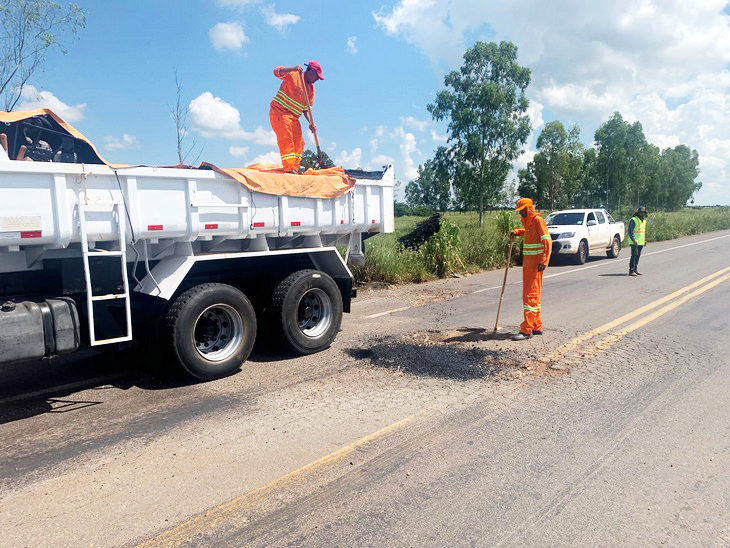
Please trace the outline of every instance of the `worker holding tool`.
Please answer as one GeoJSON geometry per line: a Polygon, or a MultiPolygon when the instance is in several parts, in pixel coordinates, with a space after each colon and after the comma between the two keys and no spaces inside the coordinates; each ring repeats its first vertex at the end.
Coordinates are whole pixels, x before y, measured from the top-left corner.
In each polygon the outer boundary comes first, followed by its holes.
{"type": "Polygon", "coordinates": [[[646,245],[646,220],[647,212],[645,207],[639,207],[630,221],[628,227],[628,241],[631,247],[631,256],[629,264],[629,275],[634,276],[641,275],[637,269],[640,256],[644,246],[646,245]]]}
{"type": "Polygon", "coordinates": [[[270,119],[272,127],[276,135],[284,171],[291,173],[298,173],[301,160],[304,149],[304,141],[299,118],[303,113],[309,122],[310,131],[316,132],[316,127],[313,123],[311,113],[311,105],[314,101],[315,92],[313,83],[319,80],[323,80],[321,65],[315,61],[311,61],[304,72],[299,65],[290,68],[278,67],[274,70],[274,75],[283,81],[278,92],[272,100],[270,108],[270,119]]]}
{"type": "Polygon", "coordinates": [[[541,295],[543,272],[548,265],[552,249],[552,240],[544,220],[534,207],[533,201],[529,198],[520,198],[516,205],[516,210],[520,215],[523,228],[514,229],[509,237],[523,236],[523,298],[524,320],[520,326],[520,332],[512,336],[512,340],[516,341],[529,339],[533,335],[542,335],[543,325],[541,314],[541,295]]]}

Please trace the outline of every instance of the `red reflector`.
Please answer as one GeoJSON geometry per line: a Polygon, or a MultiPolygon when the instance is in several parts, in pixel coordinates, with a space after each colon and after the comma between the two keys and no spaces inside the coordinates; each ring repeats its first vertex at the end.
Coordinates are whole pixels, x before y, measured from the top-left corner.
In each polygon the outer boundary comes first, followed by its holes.
{"type": "Polygon", "coordinates": [[[255,222],[254,224],[253,222],[253,227],[256,228],[264,227],[265,225],[265,223],[263,222],[255,222]]]}
{"type": "Polygon", "coordinates": [[[292,221],[291,224],[291,226],[295,226],[296,227],[301,226],[301,222],[297,221],[292,221]]]}
{"type": "Polygon", "coordinates": [[[373,218],[372,223],[373,224],[377,223],[376,222],[373,218]]]}
{"type": "Polygon", "coordinates": [[[40,238],[42,235],[42,231],[28,231],[24,232],[21,232],[20,235],[22,239],[29,238],[40,238]]]}
{"type": "Polygon", "coordinates": [[[163,229],[163,225],[148,225],[148,231],[162,231],[163,229]]]}
{"type": "Polygon", "coordinates": [[[344,220],[342,220],[341,219],[340,224],[344,224],[344,220]]]}
{"type": "Polygon", "coordinates": [[[213,230],[218,229],[218,224],[206,224],[205,227],[206,230],[213,230]]]}

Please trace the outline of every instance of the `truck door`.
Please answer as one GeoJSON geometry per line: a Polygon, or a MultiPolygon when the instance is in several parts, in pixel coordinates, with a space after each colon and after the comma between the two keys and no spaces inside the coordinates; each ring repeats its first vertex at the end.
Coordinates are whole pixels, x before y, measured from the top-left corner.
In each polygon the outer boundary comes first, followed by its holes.
{"type": "Polygon", "coordinates": [[[588,233],[589,248],[592,249],[596,248],[600,246],[600,230],[595,213],[591,211],[587,213],[586,222],[586,226],[588,233]]]}
{"type": "Polygon", "coordinates": [[[596,236],[595,243],[596,247],[600,247],[607,248],[611,239],[610,228],[608,221],[601,211],[596,211],[595,213],[598,224],[591,228],[596,228],[596,236]]]}

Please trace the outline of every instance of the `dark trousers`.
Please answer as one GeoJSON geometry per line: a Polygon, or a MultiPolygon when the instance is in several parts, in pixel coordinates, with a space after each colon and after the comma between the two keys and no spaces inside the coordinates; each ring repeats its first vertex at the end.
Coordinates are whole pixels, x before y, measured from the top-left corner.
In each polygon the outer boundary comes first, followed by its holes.
{"type": "Polygon", "coordinates": [[[638,264],[641,253],[644,246],[635,245],[631,245],[631,256],[629,266],[629,272],[637,272],[638,264]]]}

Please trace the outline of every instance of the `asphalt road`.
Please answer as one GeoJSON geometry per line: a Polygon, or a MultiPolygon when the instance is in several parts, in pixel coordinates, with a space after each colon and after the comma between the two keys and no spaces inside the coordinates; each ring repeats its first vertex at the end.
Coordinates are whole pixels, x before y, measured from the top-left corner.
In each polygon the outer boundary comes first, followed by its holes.
{"type": "Polygon", "coordinates": [[[314,356],[294,358],[260,347],[238,375],[203,385],[152,376],[131,354],[87,354],[39,366],[16,366],[0,369],[0,545],[5,546],[198,546],[460,546],[730,546],[730,328],[730,230],[666,242],[649,244],[640,262],[641,277],[628,277],[628,253],[616,259],[593,258],[583,267],[560,265],[547,269],[543,293],[544,336],[521,342],[507,340],[521,320],[519,269],[510,271],[498,333],[492,333],[503,273],[498,271],[419,285],[362,292],[332,348],[314,356]]]}

